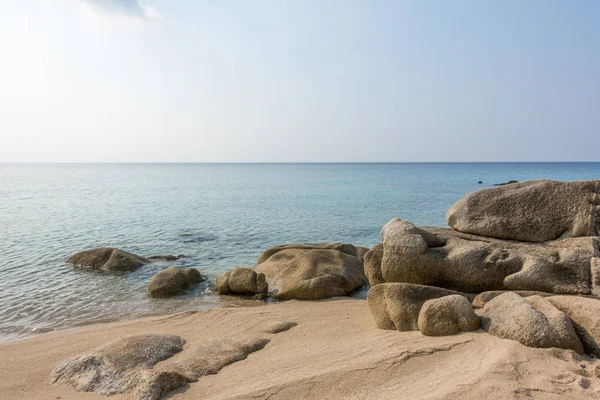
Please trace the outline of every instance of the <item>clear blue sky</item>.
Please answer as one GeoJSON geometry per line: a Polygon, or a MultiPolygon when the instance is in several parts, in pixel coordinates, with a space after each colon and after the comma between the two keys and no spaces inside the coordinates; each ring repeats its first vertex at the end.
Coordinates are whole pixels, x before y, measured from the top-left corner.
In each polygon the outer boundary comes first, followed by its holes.
{"type": "Polygon", "coordinates": [[[0,0],[0,161],[195,161],[199,162],[242,161],[600,161],[600,1],[569,0],[469,1],[237,0],[26,0],[0,0]]]}

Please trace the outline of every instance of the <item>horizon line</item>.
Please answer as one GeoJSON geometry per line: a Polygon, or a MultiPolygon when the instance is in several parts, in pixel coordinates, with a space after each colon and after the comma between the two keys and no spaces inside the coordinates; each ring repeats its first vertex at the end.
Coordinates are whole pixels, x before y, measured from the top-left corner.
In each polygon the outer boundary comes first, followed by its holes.
{"type": "Polygon", "coordinates": [[[237,165],[244,164],[249,165],[253,164],[258,165],[294,165],[303,164],[307,165],[332,164],[495,164],[517,164],[536,163],[540,164],[545,163],[600,163],[600,160],[596,161],[0,161],[0,165],[23,164],[45,164],[64,165],[87,164],[109,165],[126,164],[137,165],[176,164],[182,165],[187,164],[221,165],[226,164],[237,165]]]}

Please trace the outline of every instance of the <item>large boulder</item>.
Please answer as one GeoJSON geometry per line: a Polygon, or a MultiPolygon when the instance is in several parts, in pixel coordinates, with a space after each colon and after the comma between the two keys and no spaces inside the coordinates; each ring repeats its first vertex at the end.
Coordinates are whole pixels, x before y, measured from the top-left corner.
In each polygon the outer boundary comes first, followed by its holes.
{"type": "Polygon", "coordinates": [[[150,297],[159,298],[164,298],[173,296],[181,293],[187,290],[188,288],[205,280],[202,276],[199,271],[193,268],[189,268],[183,269],[174,267],[170,267],[161,271],[160,271],[153,276],[148,287],[148,293],[150,297]]]}
{"type": "Polygon", "coordinates": [[[383,283],[371,287],[367,294],[368,303],[377,325],[379,329],[406,331],[413,331],[419,329],[418,323],[419,313],[424,303],[428,300],[451,295],[464,295],[455,291],[453,291],[436,287],[403,283],[383,283]]]}
{"type": "Polygon", "coordinates": [[[352,244],[333,244],[299,245],[285,245],[266,250],[258,259],[258,263],[252,270],[265,275],[269,288],[269,295],[278,299],[303,299],[310,300],[349,295],[367,283],[364,273],[362,261],[357,257],[358,252],[352,244]]]}
{"type": "Polygon", "coordinates": [[[222,295],[232,294],[245,295],[266,295],[268,291],[268,286],[264,274],[256,272],[248,268],[234,268],[234,269],[223,274],[218,277],[216,283],[216,291],[222,295]]]}
{"type": "Polygon", "coordinates": [[[133,271],[142,266],[150,262],[148,259],[116,248],[96,248],[75,253],[68,258],[66,262],[80,268],[105,271],[133,271]]]}
{"type": "Polygon", "coordinates": [[[544,180],[517,183],[473,192],[460,200],[449,209],[446,215],[446,221],[453,228],[462,232],[497,238],[523,241],[540,242],[570,237],[600,236],[600,180],[567,182],[544,180]]]}
{"type": "Polygon", "coordinates": [[[585,298],[573,296],[554,296],[546,299],[551,303],[569,317],[573,323],[575,330],[582,342],[586,353],[594,355],[600,359],[600,299],[585,298]]]}
{"type": "Polygon", "coordinates": [[[126,337],[112,341],[88,353],[81,354],[65,361],[55,368],[51,375],[51,382],[55,384],[64,384],[69,385],[80,391],[91,391],[108,396],[120,393],[128,393],[132,391],[129,383],[132,374],[140,370],[151,368],[160,361],[166,359],[183,350],[184,340],[175,335],[157,334],[141,334],[126,337]]]}
{"type": "Polygon", "coordinates": [[[402,282],[435,286],[471,293],[499,290],[515,290],[538,291],[559,294],[594,294],[600,285],[599,239],[595,237],[571,238],[542,243],[527,243],[482,237],[455,231],[450,229],[430,227],[419,228],[408,222],[393,218],[381,231],[382,242],[365,255],[365,272],[372,286],[384,282],[402,282]]]}
{"type": "Polygon", "coordinates": [[[418,327],[422,334],[428,336],[439,336],[452,335],[464,331],[471,331],[479,329],[480,325],[480,318],[473,310],[471,304],[467,298],[461,295],[451,295],[425,301],[419,313],[418,320],[418,327]]]}
{"type": "Polygon", "coordinates": [[[489,301],[480,312],[482,328],[489,333],[502,338],[514,340],[530,347],[546,348],[553,347],[573,350],[579,353],[583,353],[583,346],[576,333],[570,319],[546,299],[539,296],[524,298],[515,293],[507,292],[489,301]]]}

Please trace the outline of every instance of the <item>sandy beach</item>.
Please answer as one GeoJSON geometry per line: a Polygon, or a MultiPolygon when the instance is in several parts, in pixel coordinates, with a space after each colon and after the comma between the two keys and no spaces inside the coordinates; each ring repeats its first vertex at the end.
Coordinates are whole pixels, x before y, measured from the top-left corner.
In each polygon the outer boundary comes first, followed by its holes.
{"type": "MultiPolygon", "coordinates": [[[[74,391],[70,386],[50,385],[49,378],[52,370],[62,361],[83,352],[90,351],[107,342],[130,334],[149,333],[169,333],[178,335],[186,340],[184,350],[165,362],[178,361],[191,346],[213,339],[234,338],[265,338],[271,340],[263,349],[249,355],[247,359],[226,366],[216,375],[203,376],[198,381],[168,394],[169,399],[476,399],[491,396],[506,399],[573,399],[596,398],[600,395],[600,361],[567,350],[529,348],[515,341],[497,338],[480,330],[446,337],[427,337],[418,332],[402,332],[377,329],[366,301],[357,299],[332,299],[324,301],[292,301],[258,307],[240,307],[198,311],[125,322],[101,324],[50,333],[24,340],[0,345],[0,391],[3,399],[95,399],[106,398],[95,393],[74,391]],[[276,334],[265,333],[264,328],[275,321],[295,321],[298,326],[276,334]]],[[[114,395],[112,399],[132,399],[131,395],[114,395]]]]}

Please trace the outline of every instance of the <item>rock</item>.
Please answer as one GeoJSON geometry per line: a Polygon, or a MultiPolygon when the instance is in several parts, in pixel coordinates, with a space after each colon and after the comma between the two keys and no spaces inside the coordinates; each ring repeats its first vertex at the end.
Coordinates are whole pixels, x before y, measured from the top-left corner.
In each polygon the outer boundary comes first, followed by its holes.
{"type": "Polygon", "coordinates": [[[358,257],[360,261],[364,261],[364,257],[367,252],[371,250],[370,249],[366,247],[360,246],[355,246],[357,250],[357,259],[358,257]]]}
{"type": "Polygon", "coordinates": [[[150,260],[169,261],[175,261],[185,257],[185,255],[181,254],[177,255],[165,254],[158,254],[160,255],[155,255],[147,257],[150,260]]]}
{"type": "Polygon", "coordinates": [[[353,245],[341,244],[319,244],[315,245],[286,245],[266,250],[259,258],[259,263],[252,269],[258,273],[264,274],[268,283],[270,296],[279,299],[303,299],[310,300],[349,295],[366,284],[367,280],[364,274],[363,264],[357,257],[357,250],[353,245]]]}
{"type": "Polygon", "coordinates": [[[130,375],[141,369],[151,368],[160,361],[166,359],[183,350],[184,341],[179,336],[162,334],[140,334],[126,337],[112,341],[89,353],[85,353],[74,357],[60,364],[51,374],[51,383],[69,385],[80,391],[86,391],[95,392],[107,396],[115,394],[131,392],[130,375]]]}
{"type": "MultiPolygon", "coordinates": [[[[473,300],[472,305],[477,308],[482,308],[488,302],[498,296],[504,293],[507,293],[507,291],[497,290],[499,291],[489,291],[483,292],[477,295],[473,300]]],[[[554,294],[545,292],[535,291],[524,291],[519,290],[515,291],[510,291],[517,294],[522,297],[527,297],[537,295],[543,297],[554,296],[554,294]]]]}
{"type": "Polygon", "coordinates": [[[452,335],[464,331],[471,331],[479,329],[480,325],[480,318],[473,310],[470,302],[466,297],[459,295],[451,295],[425,301],[419,313],[418,320],[418,327],[423,335],[432,336],[439,336],[452,335]]]}
{"type": "Polygon", "coordinates": [[[372,286],[384,282],[402,282],[442,287],[463,292],[474,293],[499,290],[515,290],[538,291],[559,294],[579,294],[586,295],[600,292],[600,267],[600,263],[594,262],[599,256],[599,239],[595,237],[571,238],[542,243],[527,243],[483,237],[459,232],[449,229],[430,227],[418,228],[408,222],[394,219],[382,229],[382,244],[375,247],[365,255],[365,272],[372,286]]]}
{"type": "Polygon", "coordinates": [[[428,300],[451,295],[464,295],[457,292],[436,287],[404,283],[383,283],[371,287],[367,294],[367,298],[370,309],[375,319],[377,326],[381,329],[405,331],[411,331],[419,329],[418,323],[419,313],[423,304],[428,300]]]}
{"type": "Polygon", "coordinates": [[[268,286],[264,275],[256,272],[248,268],[236,268],[219,276],[216,282],[216,289],[219,294],[224,295],[229,294],[252,295],[258,295],[257,299],[268,292],[268,286]]]}
{"type": "Polygon", "coordinates": [[[507,292],[489,301],[480,312],[482,329],[495,336],[516,341],[530,347],[546,348],[555,347],[573,350],[579,353],[583,353],[583,346],[576,334],[573,326],[569,318],[551,303],[547,300],[539,296],[532,296],[525,299],[515,293],[507,292]]]}
{"type": "Polygon", "coordinates": [[[496,184],[493,185],[495,186],[503,186],[511,184],[517,183],[520,181],[514,180],[510,180],[507,182],[496,184]]]}
{"type": "Polygon", "coordinates": [[[536,242],[542,242],[564,238],[592,236],[600,235],[600,180],[569,182],[539,180],[519,183],[473,192],[460,200],[449,209],[446,215],[446,220],[451,227],[461,232],[496,238],[536,242]]]}
{"type": "Polygon", "coordinates": [[[286,331],[297,325],[298,324],[294,322],[284,321],[273,321],[275,322],[271,322],[267,323],[264,329],[265,332],[268,333],[274,334],[286,331]]]}
{"type": "Polygon", "coordinates": [[[115,248],[96,248],[76,253],[69,257],[66,262],[80,268],[93,270],[112,271],[133,271],[145,264],[151,262],[147,259],[115,248]]]}
{"type": "Polygon", "coordinates": [[[569,317],[573,323],[575,330],[583,344],[585,352],[600,358],[600,300],[596,299],[571,296],[554,296],[546,299],[551,303],[569,317]]]}
{"type": "Polygon", "coordinates": [[[204,279],[196,269],[190,268],[182,269],[174,267],[170,267],[155,274],[150,281],[148,288],[148,296],[155,298],[164,298],[173,296],[181,293],[185,291],[191,286],[203,281],[204,279]]]}

